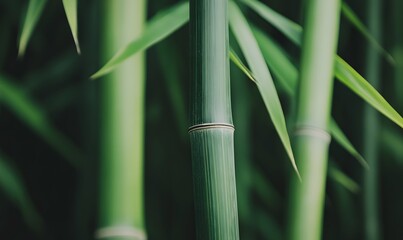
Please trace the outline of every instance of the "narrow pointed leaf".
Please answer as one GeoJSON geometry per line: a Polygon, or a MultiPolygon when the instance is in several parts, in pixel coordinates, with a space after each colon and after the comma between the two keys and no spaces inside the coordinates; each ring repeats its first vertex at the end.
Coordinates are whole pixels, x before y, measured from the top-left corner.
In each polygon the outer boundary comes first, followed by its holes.
{"type": "Polygon", "coordinates": [[[301,26],[285,17],[275,11],[266,5],[258,1],[252,0],[245,0],[241,2],[246,4],[264,19],[271,24],[286,36],[293,42],[298,45],[300,45],[302,37],[302,32],[303,30],[301,26]]]}
{"type": "Polygon", "coordinates": [[[283,111],[271,76],[255,38],[244,16],[236,4],[230,1],[229,10],[229,20],[231,29],[235,36],[256,80],[257,85],[275,128],[291,161],[293,167],[299,177],[299,174],[292,150],[290,141],[287,130],[283,111]]]}
{"type": "MultiPolygon", "coordinates": [[[[296,92],[298,81],[298,77],[299,73],[297,69],[292,62],[291,62],[283,49],[269,37],[263,32],[257,28],[254,28],[254,33],[259,44],[261,48],[263,54],[269,67],[277,78],[285,90],[289,97],[293,98],[296,92]]],[[[368,164],[366,162],[356,149],[348,139],[343,132],[338,126],[335,120],[332,118],[330,122],[329,130],[334,139],[347,151],[353,156],[366,168],[368,168],[368,164]]]]}
{"type": "Polygon", "coordinates": [[[72,166],[79,167],[83,158],[78,148],[70,142],[66,137],[50,124],[42,109],[37,105],[17,87],[13,85],[11,81],[0,75],[0,102],[4,103],[11,110],[28,126],[37,133],[60,154],[67,159],[72,166]]]}
{"type": "Polygon", "coordinates": [[[369,165],[363,157],[355,148],[337,124],[335,120],[332,117],[329,124],[329,128],[332,135],[335,140],[348,152],[358,160],[361,165],[367,169],[369,169],[369,165]]]}
{"type": "Polygon", "coordinates": [[[76,47],[78,53],[80,54],[80,48],[78,38],[77,18],[77,0],[63,0],[63,4],[66,15],[71,31],[76,47]]]}
{"type": "Polygon", "coordinates": [[[253,78],[253,73],[249,70],[236,53],[233,49],[230,49],[230,58],[233,63],[251,80],[256,83],[256,81],[254,77],[253,78]]]}
{"type": "Polygon", "coordinates": [[[340,57],[336,55],[335,74],[339,80],[376,109],[398,125],[403,129],[403,119],[400,115],[370,84],[356,71],[346,62],[340,57]]]}
{"type": "Polygon", "coordinates": [[[362,22],[352,9],[344,2],[342,2],[342,7],[341,9],[343,14],[361,33],[380,54],[382,54],[389,63],[394,64],[395,62],[394,58],[386,51],[372,35],[367,28],[362,22]]]}
{"type": "Polygon", "coordinates": [[[277,78],[279,82],[289,96],[292,97],[295,95],[297,87],[299,74],[298,70],[295,66],[289,59],[289,58],[283,49],[268,36],[262,31],[255,27],[253,29],[254,35],[255,35],[266,61],[270,69],[277,78]]]}
{"type": "Polygon", "coordinates": [[[32,229],[36,231],[40,231],[43,226],[42,220],[34,206],[28,194],[23,182],[21,178],[15,169],[8,163],[8,159],[0,153],[0,186],[1,190],[13,203],[17,205],[23,216],[26,222],[32,229]]]}
{"type": "Polygon", "coordinates": [[[357,182],[352,179],[344,173],[333,164],[331,164],[330,163],[328,173],[329,171],[329,177],[353,193],[358,193],[360,190],[360,188],[357,182]]]}
{"type": "Polygon", "coordinates": [[[141,36],[130,43],[125,47],[119,51],[99,70],[91,76],[92,80],[98,78],[110,72],[116,68],[121,63],[135,54],[140,51],[143,51],[162,40],[178,29],[182,26],[188,21],[189,17],[189,3],[180,3],[158,14],[152,19],[141,36]]]}
{"type": "Polygon", "coordinates": [[[44,7],[47,0],[30,0],[29,2],[27,11],[23,26],[22,27],[19,43],[19,56],[23,56],[25,52],[28,43],[34,29],[42,13],[44,7]]]}
{"type": "MultiPolygon", "coordinates": [[[[376,109],[398,125],[403,128],[403,120],[400,115],[364,78],[339,56],[335,56],[335,76],[339,80],[376,109]]],[[[278,14],[276,15],[273,14],[274,11],[264,4],[259,4],[259,11],[257,11],[256,7],[250,7],[266,20],[281,31],[286,36],[297,45],[300,46],[302,33],[302,27],[298,30],[295,26],[296,23],[289,20],[278,14]],[[278,20],[273,22],[273,18],[276,19],[278,18],[282,20],[280,25],[278,20]]],[[[256,3],[256,1],[250,0],[246,2],[249,7],[251,2],[256,3]]]]}

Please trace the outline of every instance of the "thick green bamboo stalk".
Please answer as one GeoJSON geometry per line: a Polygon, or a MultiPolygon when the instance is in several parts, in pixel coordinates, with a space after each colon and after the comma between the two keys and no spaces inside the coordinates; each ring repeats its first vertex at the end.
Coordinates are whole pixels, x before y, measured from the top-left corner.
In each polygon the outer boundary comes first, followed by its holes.
{"type": "MultiPolygon", "coordinates": [[[[146,239],[143,207],[143,170],[144,95],[145,63],[144,54],[140,53],[126,62],[114,72],[103,79],[102,94],[102,122],[101,172],[100,203],[100,227],[96,234],[99,239],[146,239]]],[[[146,16],[146,0],[119,0],[103,0],[103,6],[102,16],[101,41],[102,59],[107,60],[118,50],[132,40],[142,32],[146,16]]]]}
{"type": "MultiPolygon", "coordinates": [[[[367,161],[371,169],[364,172],[364,193],[363,197],[364,205],[365,237],[368,240],[376,240],[380,239],[380,227],[378,205],[378,197],[379,193],[378,186],[378,175],[379,129],[380,125],[379,116],[376,110],[365,104],[364,109],[363,127],[364,157],[367,161]]],[[[368,28],[373,37],[381,44],[381,26],[382,22],[381,9],[381,0],[370,0],[367,5],[367,10],[368,28]]],[[[380,58],[378,52],[371,46],[367,46],[366,79],[377,89],[380,85],[380,58]]]]}
{"type": "Polygon", "coordinates": [[[299,84],[295,132],[295,149],[297,163],[302,177],[302,182],[293,174],[291,181],[289,228],[289,239],[296,240],[317,240],[321,239],[325,187],[330,136],[328,130],[332,102],[334,57],[336,52],[339,27],[340,5],[340,0],[307,0],[305,7],[305,19],[301,63],[301,71],[299,84]]]}
{"type": "Polygon", "coordinates": [[[192,65],[191,109],[190,114],[190,137],[193,167],[197,236],[199,240],[235,240],[239,239],[234,160],[233,134],[234,130],[232,123],[230,95],[228,35],[227,0],[190,0],[190,14],[192,65]]]}

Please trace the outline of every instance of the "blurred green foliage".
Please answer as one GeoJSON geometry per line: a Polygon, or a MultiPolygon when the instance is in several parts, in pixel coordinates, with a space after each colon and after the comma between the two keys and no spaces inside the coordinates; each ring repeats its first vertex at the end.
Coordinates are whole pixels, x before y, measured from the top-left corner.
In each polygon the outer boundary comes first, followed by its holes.
{"type": "MultiPolygon", "coordinates": [[[[0,181],[0,239],[92,239],[97,224],[99,141],[100,108],[99,81],[90,81],[89,77],[101,67],[98,50],[100,13],[98,0],[78,1],[78,35],[80,39],[81,55],[77,55],[62,1],[47,1],[32,33],[23,58],[18,58],[18,44],[29,1],[15,0],[0,0],[0,181]]],[[[189,77],[188,25],[147,51],[145,195],[146,221],[149,239],[194,239],[195,234],[191,164],[186,119],[189,77]]],[[[235,154],[241,234],[241,239],[282,239],[285,234],[285,217],[289,175],[293,174],[283,147],[273,126],[268,120],[267,111],[256,87],[232,64],[233,109],[235,128],[235,154]]],[[[328,181],[324,225],[324,239],[363,239],[362,175],[364,170],[350,154],[335,144],[331,144],[331,156],[336,170],[329,170],[332,181],[328,181]]],[[[403,131],[382,117],[382,129],[379,141],[381,152],[379,157],[380,215],[384,239],[396,239],[403,234],[400,224],[403,220],[403,193],[399,184],[403,179],[402,151],[403,131]]],[[[336,82],[334,97],[333,115],[349,139],[358,149],[362,150],[363,103],[349,90],[336,82]]],[[[365,72],[365,46],[375,43],[368,40],[348,21],[342,19],[339,53],[358,72],[365,72]]],[[[401,49],[403,45],[399,31],[402,7],[398,0],[384,1],[384,50],[401,49]]],[[[396,56],[396,64],[392,65],[386,61],[382,61],[381,93],[392,106],[400,106],[399,113],[403,111],[398,88],[401,84],[402,65],[396,56]]],[[[298,66],[299,50],[278,31],[244,5],[239,4],[249,21],[264,31],[286,51],[291,62],[298,66]]],[[[262,2],[296,22],[300,22],[300,1],[267,0],[262,2]]],[[[148,5],[148,17],[179,2],[175,0],[149,0],[148,5]]],[[[293,115],[292,100],[281,90],[279,96],[287,120],[293,115]]],[[[365,6],[361,1],[351,0],[347,2],[361,20],[365,18],[365,6]]],[[[274,84],[280,88],[282,74],[273,74],[274,84]]],[[[240,53],[237,44],[233,43],[234,52],[240,53]]],[[[240,56],[240,61],[247,62],[240,56]]]]}

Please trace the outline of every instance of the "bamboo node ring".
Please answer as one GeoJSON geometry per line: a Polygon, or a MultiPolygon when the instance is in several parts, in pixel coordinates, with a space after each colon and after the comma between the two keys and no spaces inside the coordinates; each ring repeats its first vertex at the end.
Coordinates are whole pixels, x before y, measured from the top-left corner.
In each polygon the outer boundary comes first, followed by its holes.
{"type": "Polygon", "coordinates": [[[302,125],[303,126],[298,126],[294,131],[294,135],[297,136],[310,136],[322,139],[328,142],[332,141],[331,140],[331,135],[325,130],[317,127],[302,125]]]}
{"type": "Polygon", "coordinates": [[[98,239],[102,239],[114,237],[125,237],[130,238],[134,240],[145,240],[148,238],[147,237],[143,230],[137,229],[132,227],[122,226],[115,226],[111,227],[106,227],[96,230],[95,234],[95,238],[98,239]]]}
{"type": "Polygon", "coordinates": [[[235,130],[234,126],[232,124],[224,123],[204,123],[202,124],[197,124],[192,126],[188,128],[188,132],[190,133],[196,131],[209,129],[218,128],[225,128],[233,130],[235,130]]]}

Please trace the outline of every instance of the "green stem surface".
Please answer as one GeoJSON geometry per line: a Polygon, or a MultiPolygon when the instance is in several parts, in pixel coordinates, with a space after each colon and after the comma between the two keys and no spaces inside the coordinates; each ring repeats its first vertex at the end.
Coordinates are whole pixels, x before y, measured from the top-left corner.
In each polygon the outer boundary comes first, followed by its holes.
{"type": "Polygon", "coordinates": [[[190,127],[190,137],[193,167],[197,236],[201,240],[239,240],[237,204],[235,178],[233,133],[230,94],[229,63],[228,25],[227,10],[227,0],[190,0],[190,20],[192,64],[190,127]]]}
{"type": "MultiPolygon", "coordinates": [[[[143,166],[144,130],[145,58],[143,53],[138,53],[105,78],[102,83],[102,132],[100,190],[100,228],[97,233],[101,239],[144,239],[145,231],[143,193],[143,166]]],[[[146,0],[140,0],[104,0],[102,4],[101,53],[101,58],[106,61],[118,50],[141,34],[146,18],[146,0]]]]}
{"type": "Polygon", "coordinates": [[[336,51],[339,27],[340,5],[340,0],[307,0],[305,6],[305,18],[303,42],[302,48],[301,69],[297,102],[297,109],[295,129],[295,149],[297,164],[302,178],[302,182],[293,174],[291,181],[289,225],[288,235],[290,240],[321,240],[325,187],[330,137],[328,130],[331,109],[333,85],[333,67],[336,51]]]}
{"type": "MultiPolygon", "coordinates": [[[[368,162],[370,169],[369,171],[364,171],[364,195],[363,193],[364,208],[365,238],[368,240],[376,240],[380,239],[380,227],[378,207],[378,197],[379,193],[378,186],[378,173],[379,131],[380,124],[378,112],[366,104],[364,107],[363,141],[364,145],[364,157],[368,162]]],[[[367,10],[368,27],[370,32],[375,39],[381,44],[381,0],[369,0],[367,10]]],[[[379,90],[380,83],[379,79],[380,75],[380,58],[378,52],[371,46],[367,46],[366,78],[369,82],[373,86],[379,90]]]]}

